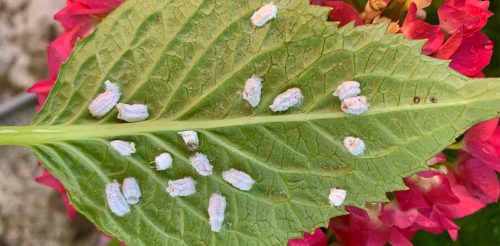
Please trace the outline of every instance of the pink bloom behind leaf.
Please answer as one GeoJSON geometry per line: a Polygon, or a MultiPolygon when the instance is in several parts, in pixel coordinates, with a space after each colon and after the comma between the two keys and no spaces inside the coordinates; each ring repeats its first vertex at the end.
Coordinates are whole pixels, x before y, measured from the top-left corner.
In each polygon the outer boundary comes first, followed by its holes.
{"type": "Polygon", "coordinates": [[[45,169],[44,169],[42,174],[36,177],[35,180],[36,182],[47,186],[51,188],[60,193],[67,211],[68,215],[71,219],[75,218],[77,212],[75,208],[71,203],[69,199],[68,195],[62,183],[49,172],[45,169]]]}
{"type": "Polygon", "coordinates": [[[321,229],[317,228],[314,233],[315,234],[306,233],[304,234],[304,238],[300,238],[294,239],[289,240],[288,243],[289,246],[327,246],[328,244],[328,240],[326,236],[321,229]]]}
{"type": "Polygon", "coordinates": [[[450,67],[454,69],[467,76],[474,76],[482,71],[490,62],[493,52],[493,42],[486,36],[480,32],[476,32],[476,33],[464,38],[460,46],[456,51],[451,58],[452,62],[450,63],[450,67]]]}
{"type": "Polygon", "coordinates": [[[417,6],[413,2],[409,8],[407,16],[405,20],[401,29],[406,38],[415,40],[420,39],[427,39],[427,41],[423,48],[423,53],[429,55],[435,53],[440,48],[444,41],[444,34],[439,26],[435,26],[427,23],[417,18],[417,6]]]}
{"type": "Polygon", "coordinates": [[[355,27],[363,24],[360,14],[357,12],[355,8],[348,4],[342,1],[324,0],[310,0],[310,3],[314,5],[319,5],[327,7],[331,7],[332,9],[329,14],[329,20],[332,21],[340,22],[339,26],[341,27],[350,23],[354,22],[355,27]]]}
{"type": "Polygon", "coordinates": [[[438,14],[441,27],[447,32],[451,34],[455,32],[462,27],[464,30],[464,36],[468,36],[481,30],[486,24],[489,17],[490,17],[494,14],[488,11],[489,1],[475,0],[448,0],[438,9],[438,14]]]}

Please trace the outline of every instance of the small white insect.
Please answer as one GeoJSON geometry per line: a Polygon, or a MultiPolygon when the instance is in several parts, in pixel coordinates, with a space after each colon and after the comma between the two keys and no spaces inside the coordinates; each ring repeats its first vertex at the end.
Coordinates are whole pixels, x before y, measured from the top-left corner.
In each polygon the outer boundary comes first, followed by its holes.
{"type": "Polygon", "coordinates": [[[206,155],[198,152],[196,153],[190,157],[190,163],[193,167],[200,175],[204,176],[208,176],[212,174],[213,172],[213,167],[210,163],[206,155]]]}
{"type": "Polygon", "coordinates": [[[346,99],[342,101],[341,109],[345,112],[350,114],[359,115],[367,111],[368,111],[369,105],[365,96],[359,96],[355,97],[347,98],[346,99]]]}
{"type": "Polygon", "coordinates": [[[228,170],[223,172],[222,173],[223,179],[235,187],[241,190],[247,191],[251,190],[252,187],[255,182],[247,173],[240,171],[239,171],[232,168],[228,170]]]}
{"type": "Polygon", "coordinates": [[[365,148],[365,144],[363,140],[359,138],[351,137],[346,137],[344,140],[344,145],[347,149],[352,155],[357,156],[364,154],[365,148]]]}
{"type": "Polygon", "coordinates": [[[118,85],[107,80],[105,83],[106,88],[105,92],[100,94],[92,101],[88,107],[89,110],[92,115],[97,118],[100,118],[104,116],[113,109],[118,102],[121,96],[121,93],[118,85]]]}
{"type": "Polygon", "coordinates": [[[186,177],[186,178],[176,180],[172,180],[168,181],[168,186],[166,190],[172,197],[183,196],[189,196],[195,193],[196,191],[196,184],[194,180],[190,177],[186,177]]]}
{"type": "Polygon", "coordinates": [[[343,203],[346,197],[347,192],[345,191],[347,190],[332,188],[330,191],[329,198],[330,204],[333,206],[341,206],[343,203]]]}
{"type": "Polygon", "coordinates": [[[130,208],[128,203],[127,203],[126,199],[123,195],[120,190],[120,185],[115,179],[112,183],[108,183],[106,186],[105,193],[106,191],[108,205],[112,212],[118,216],[123,216],[128,213],[130,212],[130,208]]]}
{"type": "Polygon", "coordinates": [[[300,105],[303,101],[304,98],[300,89],[298,88],[291,88],[286,91],[275,98],[273,103],[269,108],[274,112],[280,112],[285,111],[292,107],[296,107],[300,105]]]}
{"type": "Polygon", "coordinates": [[[122,187],[123,194],[129,204],[134,204],[138,203],[141,196],[141,191],[136,179],[133,177],[129,177],[124,179],[122,187]]]}
{"type": "Polygon", "coordinates": [[[244,100],[248,101],[251,106],[255,108],[260,103],[263,85],[262,84],[262,79],[258,77],[254,74],[251,78],[246,81],[244,89],[242,96],[244,100]]]}
{"type": "Polygon", "coordinates": [[[118,114],[117,118],[121,120],[123,120],[127,122],[137,122],[146,120],[149,117],[148,108],[146,105],[140,104],[136,104],[130,105],[128,104],[118,103],[116,107],[118,110],[118,114]]]}
{"type": "Polygon", "coordinates": [[[110,142],[111,146],[118,152],[123,156],[132,156],[130,155],[136,152],[135,143],[131,142],[128,142],[120,140],[115,140],[110,142]]]}
{"type": "Polygon", "coordinates": [[[254,26],[261,27],[263,26],[268,22],[273,19],[277,17],[278,9],[276,5],[275,6],[272,2],[263,6],[252,15],[251,20],[254,26]]]}
{"type": "Polygon", "coordinates": [[[221,230],[224,219],[224,214],[226,207],[226,201],[225,197],[220,194],[217,193],[213,193],[210,198],[209,201],[208,211],[209,215],[209,221],[211,226],[211,230],[215,232],[219,232],[221,230]]]}
{"type": "Polygon", "coordinates": [[[189,149],[193,151],[197,149],[199,146],[199,140],[197,132],[193,131],[180,131],[182,132],[178,132],[178,133],[183,139],[186,145],[189,149]]]}
{"type": "Polygon", "coordinates": [[[162,153],[155,158],[155,161],[156,167],[158,171],[162,171],[172,167],[173,161],[173,160],[172,156],[168,153],[162,153]]]}
{"type": "Polygon", "coordinates": [[[348,98],[354,97],[358,96],[361,92],[360,88],[360,84],[356,81],[346,81],[339,85],[336,90],[333,94],[333,96],[337,96],[342,101],[348,98]]]}

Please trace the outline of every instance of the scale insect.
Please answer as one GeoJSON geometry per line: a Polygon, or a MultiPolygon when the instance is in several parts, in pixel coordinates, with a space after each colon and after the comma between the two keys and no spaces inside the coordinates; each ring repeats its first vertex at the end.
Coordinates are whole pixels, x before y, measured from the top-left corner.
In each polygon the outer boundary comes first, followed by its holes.
{"type": "Polygon", "coordinates": [[[199,140],[197,132],[193,131],[182,131],[177,133],[182,137],[184,142],[188,148],[189,149],[192,151],[195,151],[199,146],[199,140]]]}
{"type": "Polygon", "coordinates": [[[242,95],[243,99],[247,101],[253,108],[257,107],[260,102],[261,98],[262,90],[263,87],[262,83],[262,79],[258,77],[254,74],[252,77],[245,82],[244,90],[242,95]]]}
{"type": "Polygon", "coordinates": [[[132,156],[130,155],[136,152],[135,143],[131,142],[128,142],[120,140],[113,140],[115,141],[111,141],[110,144],[113,148],[114,149],[123,156],[132,156]]]}
{"type": "Polygon", "coordinates": [[[148,108],[146,105],[142,104],[134,104],[132,105],[128,104],[118,103],[116,107],[118,111],[118,114],[117,118],[124,121],[129,122],[137,122],[146,120],[149,117],[148,108]]]}
{"type": "Polygon", "coordinates": [[[272,3],[270,3],[263,6],[252,15],[251,20],[253,25],[257,27],[261,27],[268,23],[271,20],[277,17],[278,11],[278,10],[277,6],[272,3]]]}
{"type": "Polygon", "coordinates": [[[171,168],[173,164],[173,159],[170,153],[162,153],[155,158],[156,169],[159,171],[162,171],[171,168]]]}
{"type": "Polygon", "coordinates": [[[333,94],[333,96],[340,97],[338,98],[342,101],[348,98],[354,97],[358,96],[361,92],[360,86],[359,82],[355,81],[346,81],[339,85],[336,90],[333,94]]]}
{"type": "Polygon", "coordinates": [[[282,112],[288,110],[288,109],[293,107],[297,107],[301,105],[304,99],[304,98],[300,89],[298,88],[293,88],[289,89],[285,92],[277,96],[274,100],[273,104],[268,107],[274,112],[282,112]]]}
{"type": "Polygon", "coordinates": [[[222,176],[224,180],[240,190],[247,191],[251,190],[252,187],[255,182],[252,178],[251,176],[244,172],[231,168],[231,169],[227,170],[222,173],[222,176]]]}
{"type": "Polygon", "coordinates": [[[225,197],[220,194],[216,193],[213,193],[210,198],[209,201],[208,211],[209,217],[209,221],[211,226],[211,230],[215,232],[219,232],[221,229],[224,221],[225,215],[224,217],[225,210],[227,205],[225,197]]]}
{"type": "Polygon", "coordinates": [[[330,191],[329,198],[330,204],[333,206],[341,206],[344,202],[347,194],[346,190],[334,188],[333,187],[330,191]]]}
{"type": "Polygon", "coordinates": [[[357,156],[364,154],[365,149],[366,147],[364,142],[362,139],[353,137],[346,137],[343,142],[343,143],[346,148],[352,155],[357,156]]]}
{"type": "Polygon", "coordinates": [[[168,186],[165,190],[173,197],[184,196],[188,196],[193,195],[196,191],[196,182],[190,177],[186,177],[181,179],[175,180],[169,180],[168,182],[168,186]]]}
{"type": "Polygon", "coordinates": [[[189,160],[191,165],[200,175],[205,176],[210,176],[213,172],[213,167],[210,163],[206,155],[198,152],[191,156],[189,160]]]}
{"type": "Polygon", "coordinates": [[[119,87],[116,83],[112,83],[111,81],[107,80],[105,83],[106,90],[100,94],[89,104],[88,108],[91,115],[97,118],[101,118],[111,111],[115,106],[118,102],[121,96],[121,93],[119,87]]]}
{"type": "Polygon", "coordinates": [[[127,177],[129,178],[125,178],[122,185],[122,189],[124,197],[125,197],[128,204],[134,204],[138,203],[141,196],[141,191],[136,179],[133,177],[127,177]]]}
{"type": "Polygon", "coordinates": [[[114,214],[121,217],[125,215],[130,212],[130,208],[128,203],[127,203],[126,199],[120,190],[120,184],[115,180],[112,182],[107,184],[106,187],[105,191],[107,198],[107,202],[109,207],[114,214]]]}
{"type": "Polygon", "coordinates": [[[357,115],[359,115],[368,111],[369,105],[369,104],[366,97],[364,96],[356,96],[358,97],[354,97],[346,98],[346,99],[342,101],[341,109],[346,113],[357,115]]]}

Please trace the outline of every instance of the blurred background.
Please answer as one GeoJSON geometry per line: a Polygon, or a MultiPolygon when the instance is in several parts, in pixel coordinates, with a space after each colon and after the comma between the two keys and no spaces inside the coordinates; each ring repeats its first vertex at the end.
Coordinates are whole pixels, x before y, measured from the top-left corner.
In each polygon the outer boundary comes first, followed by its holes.
{"type": "MultiPolygon", "coordinates": [[[[0,246],[31,245],[57,246],[62,245],[96,245],[100,237],[93,225],[80,215],[74,221],[68,218],[59,194],[47,187],[35,183],[32,179],[41,173],[41,169],[37,167],[35,158],[27,149],[8,147],[0,147],[0,246]]],[[[65,5],[65,0],[0,0],[0,125],[28,125],[35,114],[35,99],[25,92],[34,82],[46,79],[48,75],[45,50],[48,44],[58,36],[61,30],[60,26],[53,21],[53,15],[65,5]]],[[[462,228],[458,242],[452,243],[447,235],[436,236],[421,232],[413,241],[417,245],[446,245],[489,245],[483,242],[492,242],[491,237],[496,238],[500,233],[500,204],[494,204],[472,216],[457,222],[462,228]]],[[[492,64],[485,70],[488,76],[500,77],[500,13],[491,18],[484,32],[497,43],[492,64]]],[[[436,10],[443,0],[434,0],[432,6],[427,9],[429,22],[437,23],[436,10]]],[[[500,10],[500,0],[491,0],[491,11],[497,14],[500,10]]]]}
{"type": "MultiPolygon", "coordinates": [[[[59,194],[47,187],[38,184],[33,181],[34,177],[41,173],[41,169],[37,167],[35,158],[27,149],[8,147],[0,147],[0,246],[29,245],[60,246],[65,245],[96,245],[100,236],[93,225],[79,215],[74,221],[68,218],[59,194]]],[[[28,125],[35,114],[35,99],[24,92],[36,81],[48,78],[45,50],[49,42],[56,38],[60,31],[60,26],[53,21],[53,15],[65,5],[65,0],[0,0],[0,125],[28,125]]]]}

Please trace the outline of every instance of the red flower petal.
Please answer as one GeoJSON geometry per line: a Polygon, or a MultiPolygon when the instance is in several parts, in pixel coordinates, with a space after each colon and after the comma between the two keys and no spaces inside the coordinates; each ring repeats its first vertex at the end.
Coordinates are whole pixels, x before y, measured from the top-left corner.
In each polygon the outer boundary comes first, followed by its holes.
{"type": "Polygon", "coordinates": [[[321,229],[317,228],[314,233],[315,234],[306,233],[304,234],[304,238],[302,239],[298,238],[289,240],[288,243],[289,246],[327,246],[328,244],[328,239],[321,229]]]}
{"type": "Polygon", "coordinates": [[[450,63],[450,67],[463,74],[467,76],[473,76],[481,72],[490,62],[493,52],[493,42],[486,36],[480,32],[476,32],[470,36],[463,39],[461,46],[457,50],[451,58],[452,62],[450,63]]]}
{"type": "Polygon", "coordinates": [[[61,66],[68,58],[72,50],[77,38],[78,29],[75,29],[68,32],[65,32],[50,44],[47,49],[48,65],[51,78],[55,80],[57,77],[61,66]]]}
{"type": "Polygon", "coordinates": [[[454,32],[448,39],[439,49],[435,55],[435,57],[441,59],[445,60],[449,60],[452,56],[455,53],[462,43],[463,36],[463,32],[462,28],[459,28],[458,31],[454,32]]]}
{"type": "Polygon", "coordinates": [[[389,227],[395,226],[402,229],[408,228],[413,225],[415,221],[419,214],[416,209],[411,209],[403,211],[399,208],[397,203],[394,201],[384,205],[379,217],[384,224],[389,227]]]}
{"type": "Polygon", "coordinates": [[[51,188],[60,193],[67,211],[68,215],[71,219],[74,219],[76,215],[76,210],[70,201],[67,193],[62,183],[58,180],[49,172],[45,169],[41,172],[43,173],[36,177],[35,178],[35,182],[45,185],[51,188]]]}
{"type": "Polygon", "coordinates": [[[499,121],[499,118],[497,118],[492,120],[481,123],[476,125],[470,129],[469,129],[465,135],[465,140],[470,139],[482,141],[486,141],[490,139],[494,134],[496,129],[497,129],[499,121]]]}
{"type": "Polygon", "coordinates": [[[496,172],[491,168],[487,165],[478,159],[471,156],[469,158],[463,161],[459,164],[455,173],[457,181],[465,186],[470,194],[481,202],[486,204],[496,202],[498,201],[500,192],[500,186],[498,178],[496,172]]]}
{"type": "Polygon", "coordinates": [[[435,53],[440,48],[443,43],[444,39],[444,35],[442,32],[440,27],[432,25],[418,19],[416,15],[417,11],[417,7],[413,2],[409,8],[407,16],[405,20],[401,29],[406,38],[411,39],[428,39],[427,43],[423,46],[423,53],[429,55],[435,53]]]}
{"type": "Polygon", "coordinates": [[[332,9],[329,14],[329,21],[335,21],[340,22],[339,26],[341,27],[350,23],[354,22],[355,27],[363,24],[363,22],[360,15],[355,8],[348,4],[342,1],[324,0],[310,0],[310,3],[314,5],[319,5],[329,7],[333,8],[332,9]]]}
{"type": "Polygon", "coordinates": [[[441,152],[439,153],[435,156],[426,162],[430,166],[446,161],[446,156],[441,152]]]}
{"type": "Polygon", "coordinates": [[[488,11],[489,1],[473,0],[447,0],[438,10],[438,15],[441,27],[450,34],[456,32],[461,26],[464,30],[464,36],[468,36],[479,31],[486,25],[488,18],[494,14],[488,11]]]}

